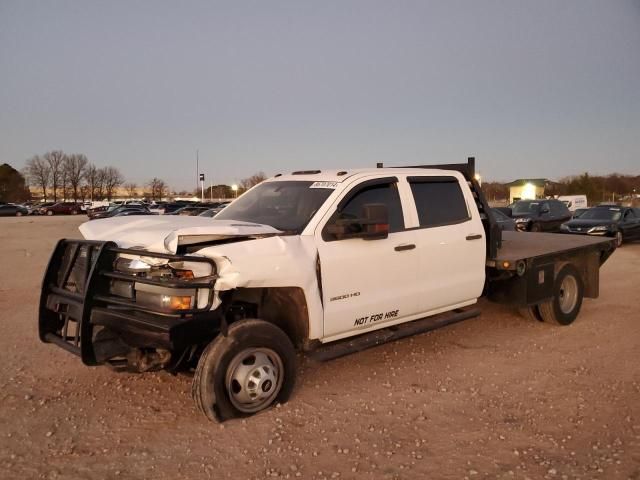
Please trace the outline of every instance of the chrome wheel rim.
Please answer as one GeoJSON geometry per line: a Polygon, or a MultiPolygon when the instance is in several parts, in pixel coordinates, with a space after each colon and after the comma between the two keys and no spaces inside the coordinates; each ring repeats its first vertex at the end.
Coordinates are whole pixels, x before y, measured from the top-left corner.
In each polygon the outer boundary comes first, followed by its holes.
{"type": "Polygon", "coordinates": [[[578,284],[576,278],[570,274],[564,277],[560,287],[559,302],[560,310],[565,314],[571,313],[574,309],[578,300],[578,284]]]}
{"type": "Polygon", "coordinates": [[[227,370],[226,379],[226,386],[231,403],[240,411],[246,413],[254,413],[266,407],[272,403],[282,388],[283,380],[283,363],[279,355],[273,350],[266,348],[250,348],[242,351],[232,359],[227,370]]]}

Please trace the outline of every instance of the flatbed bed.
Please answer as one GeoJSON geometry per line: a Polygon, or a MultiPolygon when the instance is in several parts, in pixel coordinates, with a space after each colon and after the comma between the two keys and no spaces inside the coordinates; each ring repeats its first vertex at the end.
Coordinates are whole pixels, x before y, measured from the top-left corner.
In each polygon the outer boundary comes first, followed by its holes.
{"type": "Polygon", "coordinates": [[[503,269],[512,269],[501,267],[507,262],[515,268],[518,261],[537,259],[551,255],[557,256],[559,252],[565,255],[569,255],[585,249],[593,248],[597,250],[613,250],[615,240],[611,238],[582,236],[552,233],[540,233],[504,231],[502,235],[502,244],[494,258],[488,260],[488,265],[503,269]]]}

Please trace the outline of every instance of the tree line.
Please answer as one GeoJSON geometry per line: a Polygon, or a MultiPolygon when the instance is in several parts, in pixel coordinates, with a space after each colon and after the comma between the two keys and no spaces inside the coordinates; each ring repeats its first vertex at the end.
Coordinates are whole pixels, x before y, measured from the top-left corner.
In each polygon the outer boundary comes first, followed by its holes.
{"type": "MultiPolygon", "coordinates": [[[[620,198],[631,197],[629,196],[640,194],[640,175],[624,175],[616,173],[604,176],[594,176],[587,173],[579,175],[565,177],[556,182],[549,182],[545,189],[545,195],[553,196],[583,194],[587,196],[589,202],[611,201],[620,198]]],[[[489,201],[509,199],[509,188],[506,183],[498,182],[482,182],[482,189],[489,201]]]]}
{"type": "Polygon", "coordinates": [[[85,155],[79,153],[67,154],[60,150],[54,150],[41,155],[36,155],[27,160],[24,172],[31,185],[36,186],[41,190],[45,202],[50,197],[55,203],[60,199],[71,199],[75,201],[88,199],[95,200],[112,199],[117,189],[124,184],[124,177],[116,167],[109,166],[100,168],[90,163],[85,155]]]}

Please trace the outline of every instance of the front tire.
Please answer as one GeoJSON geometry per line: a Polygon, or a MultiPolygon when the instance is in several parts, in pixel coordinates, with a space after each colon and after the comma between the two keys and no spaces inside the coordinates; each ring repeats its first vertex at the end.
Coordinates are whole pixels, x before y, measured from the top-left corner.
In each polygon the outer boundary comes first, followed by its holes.
{"type": "Polygon", "coordinates": [[[584,288],[581,276],[578,270],[571,264],[565,264],[559,271],[554,282],[554,294],[552,299],[539,305],[539,312],[544,322],[565,326],[574,322],[581,308],[584,292],[584,288]]]}
{"type": "Polygon", "coordinates": [[[46,213],[47,216],[51,216],[53,215],[53,211],[50,210],[49,209],[46,213]]]}
{"type": "Polygon", "coordinates": [[[621,246],[622,245],[624,240],[623,235],[621,231],[617,231],[615,235],[615,240],[616,246],[617,248],[621,246]]]}
{"type": "Polygon", "coordinates": [[[529,230],[531,232],[539,232],[541,231],[541,227],[540,224],[536,223],[532,223],[529,230]]]}
{"type": "Polygon", "coordinates": [[[236,322],[229,327],[227,336],[219,335],[208,345],[199,359],[192,386],[192,396],[199,410],[212,421],[219,421],[251,415],[266,409],[277,402],[285,402],[289,397],[295,384],[296,356],[294,347],[288,336],[279,327],[261,320],[249,319],[236,322]]]}
{"type": "Polygon", "coordinates": [[[15,215],[17,216],[15,217],[19,217],[23,216],[23,213],[19,211],[17,211],[15,215]]]}

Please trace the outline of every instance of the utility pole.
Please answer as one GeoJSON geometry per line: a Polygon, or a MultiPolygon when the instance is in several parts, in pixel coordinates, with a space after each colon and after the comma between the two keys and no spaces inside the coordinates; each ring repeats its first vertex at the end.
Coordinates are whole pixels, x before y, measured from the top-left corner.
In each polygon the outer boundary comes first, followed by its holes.
{"type": "Polygon", "coordinates": [[[197,149],[196,152],[196,192],[198,188],[199,172],[199,149],[197,149]]]}

